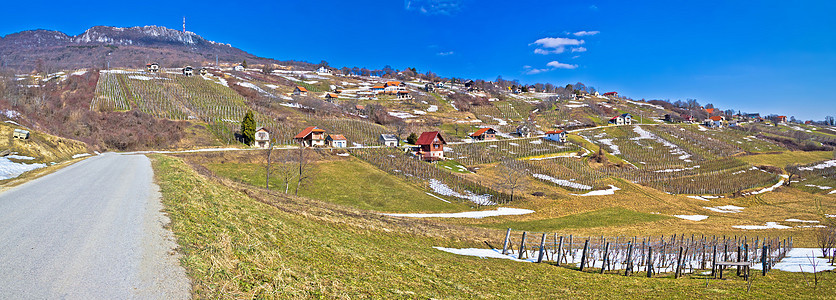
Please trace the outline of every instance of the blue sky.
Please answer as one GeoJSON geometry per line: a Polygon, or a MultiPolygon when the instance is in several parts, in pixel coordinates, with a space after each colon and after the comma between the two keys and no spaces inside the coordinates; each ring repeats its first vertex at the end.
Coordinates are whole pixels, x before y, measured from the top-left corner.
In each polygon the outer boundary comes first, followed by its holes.
{"type": "Polygon", "coordinates": [[[146,1],[121,2],[117,1],[90,1],[69,5],[64,1],[40,1],[37,8],[25,2],[4,3],[0,16],[0,35],[36,28],[59,30],[74,36],[95,25],[127,26],[158,25],[180,29],[183,15],[187,17],[187,29],[215,41],[227,43],[260,56],[316,62],[326,60],[333,66],[381,68],[387,64],[399,69],[414,67],[421,71],[431,70],[441,75],[492,80],[499,76],[528,83],[547,82],[562,85],[579,81],[604,91],[615,91],[635,99],[681,99],[692,98],[721,107],[753,112],[793,115],[800,119],[821,119],[827,115],[836,115],[836,93],[829,90],[836,82],[836,1],[497,1],[455,0],[360,1],[271,1],[239,3],[232,1],[146,1]]]}

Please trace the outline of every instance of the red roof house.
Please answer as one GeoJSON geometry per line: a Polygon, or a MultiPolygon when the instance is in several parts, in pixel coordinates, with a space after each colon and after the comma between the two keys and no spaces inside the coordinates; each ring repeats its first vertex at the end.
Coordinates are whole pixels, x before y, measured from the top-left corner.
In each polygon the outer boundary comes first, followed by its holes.
{"type": "Polygon", "coordinates": [[[564,130],[554,130],[544,133],[546,134],[545,139],[554,141],[559,142],[566,142],[566,131],[564,130]]]}
{"type": "Polygon", "coordinates": [[[432,161],[436,160],[440,160],[444,158],[443,151],[443,146],[447,144],[441,134],[437,131],[431,132],[423,132],[417,140],[416,145],[421,146],[416,154],[422,158],[422,159],[432,161]]]}
{"type": "Polygon", "coordinates": [[[603,96],[616,96],[619,94],[616,92],[606,92],[608,93],[604,93],[603,96]]]}

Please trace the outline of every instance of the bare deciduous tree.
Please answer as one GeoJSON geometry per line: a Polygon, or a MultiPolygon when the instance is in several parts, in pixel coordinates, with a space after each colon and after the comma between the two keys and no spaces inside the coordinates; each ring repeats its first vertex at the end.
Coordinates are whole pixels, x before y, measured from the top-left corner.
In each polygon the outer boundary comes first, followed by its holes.
{"type": "Polygon", "coordinates": [[[514,201],[516,193],[528,186],[528,176],[529,170],[525,168],[525,165],[518,161],[510,158],[504,158],[497,167],[497,173],[499,177],[499,181],[497,184],[498,189],[502,190],[506,190],[510,192],[510,198],[508,202],[514,201]]]}
{"type": "Polygon", "coordinates": [[[313,154],[311,149],[303,147],[301,146],[295,150],[296,154],[296,164],[298,172],[296,178],[296,184],[295,195],[298,196],[299,188],[315,177],[317,173],[315,167],[313,159],[313,154]]]}

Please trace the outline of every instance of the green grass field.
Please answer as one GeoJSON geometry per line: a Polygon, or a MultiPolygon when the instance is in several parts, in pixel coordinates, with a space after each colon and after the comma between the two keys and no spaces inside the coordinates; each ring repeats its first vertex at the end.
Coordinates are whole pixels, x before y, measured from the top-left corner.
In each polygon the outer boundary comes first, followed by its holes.
{"type": "Polygon", "coordinates": [[[257,191],[242,192],[233,184],[200,176],[179,159],[155,154],[152,159],[166,212],[171,219],[171,226],[183,255],[181,261],[192,281],[193,297],[221,299],[242,298],[516,298],[689,298],[825,298],[836,293],[834,272],[821,273],[819,286],[814,286],[810,275],[772,271],[765,277],[756,274],[749,289],[743,279],[709,280],[703,275],[688,275],[674,280],[670,274],[661,274],[654,278],[644,278],[641,273],[628,277],[612,274],[594,274],[546,264],[522,263],[504,260],[460,256],[436,250],[433,246],[456,247],[483,247],[478,240],[501,238],[501,232],[487,232],[426,222],[386,218],[297,198],[266,195],[257,191]]]}
{"type": "MultiPolygon", "coordinates": [[[[299,195],[315,199],[362,209],[389,212],[444,212],[469,210],[468,206],[459,202],[446,203],[434,197],[427,195],[425,191],[403,180],[379,170],[360,160],[353,158],[331,161],[317,162],[317,174],[311,182],[300,188],[299,195]]],[[[220,176],[228,178],[259,187],[263,187],[265,183],[265,171],[264,164],[248,163],[210,163],[205,166],[220,176]]],[[[283,191],[285,186],[282,180],[274,176],[271,180],[271,189],[283,191]]],[[[295,181],[292,181],[290,193],[294,193],[295,181]]]]}

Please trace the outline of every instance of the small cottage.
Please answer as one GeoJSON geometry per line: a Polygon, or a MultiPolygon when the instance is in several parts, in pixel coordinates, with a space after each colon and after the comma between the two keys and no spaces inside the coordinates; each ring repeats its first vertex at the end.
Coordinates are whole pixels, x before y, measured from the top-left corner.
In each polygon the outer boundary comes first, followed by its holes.
{"type": "Polygon", "coordinates": [[[431,83],[426,83],[424,87],[425,91],[429,92],[433,92],[436,86],[431,83]]]}
{"type": "Polygon", "coordinates": [[[325,146],[325,130],[314,127],[307,127],[302,131],[294,137],[294,140],[302,146],[305,147],[310,147],[325,146]]]}
{"type": "Polygon", "coordinates": [[[21,129],[14,129],[13,132],[13,138],[16,139],[25,140],[29,139],[29,135],[30,135],[29,131],[21,129]]]}
{"type": "Polygon", "coordinates": [[[151,63],[146,65],[147,72],[152,73],[156,73],[160,71],[160,65],[157,63],[151,63]]]}
{"type": "Polygon", "coordinates": [[[603,96],[608,97],[618,97],[618,93],[616,92],[606,92],[608,93],[604,93],[603,96]]]}
{"type": "Polygon", "coordinates": [[[525,124],[524,124],[517,127],[516,130],[517,135],[523,138],[527,138],[531,136],[531,130],[529,126],[525,124]]]}
{"type": "Polygon", "coordinates": [[[385,89],[385,86],[374,86],[369,89],[373,92],[373,93],[378,94],[384,93],[385,89]]]}
{"type": "Polygon", "coordinates": [[[266,149],[267,148],[269,148],[270,144],[270,134],[268,130],[263,127],[256,129],[255,136],[254,147],[266,149]]]}
{"type": "Polygon", "coordinates": [[[182,74],[185,76],[190,77],[188,76],[193,76],[194,72],[194,68],[190,66],[187,66],[182,69],[182,74]]]}
{"type": "Polygon", "coordinates": [[[208,73],[208,69],[204,67],[199,70],[199,74],[203,76],[206,76],[208,73]]]}
{"type": "Polygon", "coordinates": [[[347,140],[343,135],[333,134],[329,134],[326,140],[327,145],[334,148],[346,148],[347,146],[347,140]]]}
{"type": "Polygon", "coordinates": [[[471,138],[475,140],[483,140],[481,141],[490,140],[496,140],[496,131],[492,128],[488,127],[486,128],[482,128],[471,134],[470,135],[471,138]]]}
{"type": "Polygon", "coordinates": [[[704,126],[711,128],[722,128],[724,124],[724,118],[721,116],[712,116],[704,121],[704,126]]]}
{"type": "Polygon", "coordinates": [[[338,99],[338,95],[334,93],[327,93],[324,95],[324,99],[327,101],[331,102],[337,99],[338,99]]]}
{"type": "Polygon", "coordinates": [[[545,133],[546,134],[544,138],[544,139],[553,141],[558,142],[562,142],[560,143],[566,142],[566,131],[564,130],[553,130],[545,133]]]}
{"type": "Polygon", "coordinates": [[[396,96],[398,100],[399,99],[411,99],[413,98],[411,94],[407,91],[398,91],[396,96]]]}
{"type": "Polygon", "coordinates": [[[380,144],[386,147],[398,147],[399,143],[399,140],[397,136],[393,134],[381,134],[379,138],[379,140],[380,144]]]}
{"type": "Polygon", "coordinates": [[[324,67],[326,66],[320,66],[316,71],[317,74],[320,75],[332,75],[333,72],[328,68],[324,67]]]}
{"type": "Polygon", "coordinates": [[[237,65],[233,67],[233,71],[243,71],[246,69],[241,65],[237,65]]]}
{"type": "Polygon", "coordinates": [[[308,90],[304,87],[300,86],[296,86],[296,87],[293,92],[294,95],[301,96],[307,96],[308,94],[308,90]]]}
{"type": "Polygon", "coordinates": [[[610,119],[609,124],[614,125],[631,125],[632,123],[632,117],[633,116],[628,113],[624,113],[624,114],[614,117],[610,119]]]}
{"type": "Polygon", "coordinates": [[[420,148],[415,154],[423,160],[432,161],[440,160],[444,159],[443,148],[446,142],[438,130],[431,132],[423,132],[419,137],[416,143],[420,148]]]}

